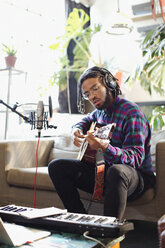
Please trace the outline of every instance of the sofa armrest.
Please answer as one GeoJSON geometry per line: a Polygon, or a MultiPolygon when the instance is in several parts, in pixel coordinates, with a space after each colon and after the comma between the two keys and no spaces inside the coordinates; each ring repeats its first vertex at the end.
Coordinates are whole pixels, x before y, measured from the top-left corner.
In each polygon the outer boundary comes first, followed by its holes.
{"type": "Polygon", "coordinates": [[[0,143],[0,193],[2,189],[3,191],[4,186],[6,183],[6,178],[5,165],[5,161],[6,161],[5,157],[5,153],[7,145],[7,143],[3,141],[1,142],[0,143]]]}
{"type": "MultiPolygon", "coordinates": [[[[11,168],[28,168],[35,167],[36,165],[36,155],[38,139],[34,139],[30,140],[22,140],[6,141],[0,142],[0,161],[2,162],[1,167],[2,165],[5,170],[9,170],[11,168]]],[[[38,159],[38,166],[46,166],[48,162],[48,158],[51,150],[54,144],[54,140],[52,139],[45,138],[41,138],[39,142],[38,159]]]]}
{"type": "Polygon", "coordinates": [[[161,208],[163,213],[165,209],[165,189],[164,191],[165,185],[165,140],[161,140],[157,143],[156,148],[156,193],[157,203],[157,207],[160,211],[161,208]]]}

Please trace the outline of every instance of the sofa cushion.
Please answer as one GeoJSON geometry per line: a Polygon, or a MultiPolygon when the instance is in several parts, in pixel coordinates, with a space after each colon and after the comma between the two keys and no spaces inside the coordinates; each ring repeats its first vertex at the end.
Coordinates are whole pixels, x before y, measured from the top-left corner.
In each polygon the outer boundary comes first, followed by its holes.
{"type": "MultiPolygon", "coordinates": [[[[37,143],[37,139],[33,140],[19,141],[9,141],[7,145],[6,152],[5,157],[6,155],[6,165],[5,170],[8,170],[12,168],[20,168],[18,167],[24,168],[28,168],[35,167],[36,165],[36,157],[37,143]]],[[[40,139],[38,154],[38,165],[39,167],[46,166],[48,162],[48,158],[50,153],[50,151],[54,144],[54,140],[44,138],[46,139],[40,139]]]]}
{"type": "MultiPolygon", "coordinates": [[[[29,188],[34,188],[34,183],[36,168],[12,168],[14,169],[10,169],[7,173],[7,181],[9,185],[15,186],[29,188]]],[[[36,187],[37,189],[46,190],[54,190],[54,187],[48,174],[48,167],[44,166],[46,167],[38,167],[37,170],[36,183],[36,187]]]]}
{"type": "MultiPolygon", "coordinates": [[[[10,169],[7,173],[7,181],[9,185],[18,187],[22,187],[27,188],[34,189],[34,180],[36,169],[37,168],[18,168],[14,169],[10,169]]],[[[54,186],[48,174],[48,168],[46,167],[38,167],[37,170],[36,184],[36,188],[42,190],[48,190],[55,191],[54,186]]],[[[83,199],[89,200],[91,199],[91,195],[81,190],[79,190],[80,196],[83,199]]]]}
{"type": "Polygon", "coordinates": [[[155,196],[155,189],[153,188],[149,188],[149,189],[145,191],[143,195],[138,198],[138,199],[131,201],[128,202],[128,205],[133,205],[131,206],[136,205],[142,205],[147,203],[151,201],[155,196]]]}
{"type": "MultiPolygon", "coordinates": [[[[36,169],[37,168],[17,168],[15,169],[10,169],[7,173],[7,181],[10,186],[14,186],[24,188],[34,189],[34,180],[36,169]]],[[[41,190],[46,190],[55,191],[54,185],[53,184],[48,174],[48,168],[46,167],[38,167],[37,170],[36,185],[36,189],[41,190]]],[[[81,199],[88,200],[92,199],[91,198],[91,194],[88,193],[78,189],[81,199]]]]}
{"type": "Polygon", "coordinates": [[[70,134],[63,133],[55,137],[55,140],[54,145],[50,152],[49,156],[48,161],[49,162],[54,159],[57,158],[74,158],[76,159],[78,154],[79,148],[74,145],[70,134]]]}
{"type": "Polygon", "coordinates": [[[65,114],[59,113],[61,114],[56,113],[55,120],[55,121],[57,124],[57,128],[54,132],[54,142],[55,140],[54,146],[51,150],[50,155],[48,159],[49,163],[52,159],[57,158],[77,158],[79,148],[74,145],[72,139],[71,134],[72,126],[81,120],[85,115],[79,114],[65,114]]]}

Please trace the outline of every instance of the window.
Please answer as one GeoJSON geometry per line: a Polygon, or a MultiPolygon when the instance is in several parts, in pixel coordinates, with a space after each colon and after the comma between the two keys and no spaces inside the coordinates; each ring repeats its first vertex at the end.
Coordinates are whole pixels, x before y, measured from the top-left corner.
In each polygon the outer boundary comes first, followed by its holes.
{"type": "MultiPolygon", "coordinates": [[[[17,59],[15,66],[16,69],[27,72],[27,77],[26,84],[22,91],[16,87],[11,88],[16,98],[11,97],[12,101],[10,104],[15,104],[17,101],[21,104],[32,102],[37,104],[42,92],[44,104],[48,102],[49,93],[51,93],[54,105],[58,104],[57,95],[58,97],[58,88],[54,87],[54,91],[48,92],[38,90],[41,86],[44,90],[47,86],[49,80],[54,71],[55,64],[54,62],[57,58],[53,51],[48,47],[55,42],[56,37],[63,34],[65,22],[65,1],[63,0],[15,0],[2,0],[0,3],[0,21],[1,25],[0,38],[0,65],[1,69],[6,67],[4,58],[6,55],[2,50],[1,42],[9,46],[13,46],[17,51],[16,55],[17,59]]],[[[3,91],[3,86],[4,82],[0,75],[1,90],[3,91]]],[[[6,102],[6,94],[1,96],[3,101],[6,102]]]]}

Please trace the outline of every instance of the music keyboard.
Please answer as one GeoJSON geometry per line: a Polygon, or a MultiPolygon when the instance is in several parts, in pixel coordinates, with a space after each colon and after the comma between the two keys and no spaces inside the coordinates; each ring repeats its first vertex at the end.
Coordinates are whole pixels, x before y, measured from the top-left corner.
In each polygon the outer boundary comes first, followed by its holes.
{"type": "Polygon", "coordinates": [[[45,228],[52,231],[61,232],[66,232],[82,234],[88,230],[90,236],[103,237],[117,237],[126,233],[134,229],[133,223],[126,221],[118,221],[116,218],[112,217],[96,215],[81,214],[65,212],[64,213],[46,217],[29,219],[22,216],[21,213],[25,211],[32,211],[35,209],[26,207],[11,205],[7,205],[9,206],[0,207],[0,217],[4,220],[2,221],[13,222],[19,224],[30,226],[38,228],[45,228]]]}

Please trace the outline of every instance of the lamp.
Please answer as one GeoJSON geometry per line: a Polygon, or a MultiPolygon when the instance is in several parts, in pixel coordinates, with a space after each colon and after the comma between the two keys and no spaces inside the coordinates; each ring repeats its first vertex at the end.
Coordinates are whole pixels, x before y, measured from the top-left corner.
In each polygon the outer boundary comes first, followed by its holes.
{"type": "Polygon", "coordinates": [[[77,3],[80,3],[87,7],[91,7],[95,2],[97,0],[71,0],[77,3]]]}
{"type": "Polygon", "coordinates": [[[132,20],[125,14],[121,12],[120,13],[119,0],[117,0],[117,12],[112,16],[111,20],[111,24],[106,31],[106,33],[114,35],[122,35],[127,34],[131,32],[132,32],[133,28],[132,20]]]}

